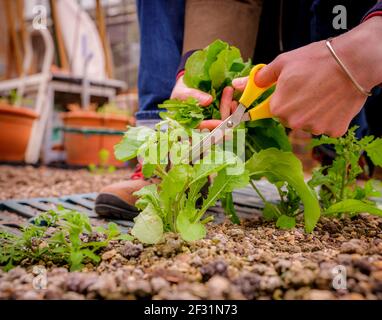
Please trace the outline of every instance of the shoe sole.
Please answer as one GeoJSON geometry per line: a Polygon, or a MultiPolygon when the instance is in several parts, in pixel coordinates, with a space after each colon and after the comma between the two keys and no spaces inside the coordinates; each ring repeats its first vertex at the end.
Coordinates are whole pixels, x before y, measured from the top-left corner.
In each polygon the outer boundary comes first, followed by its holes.
{"type": "Polygon", "coordinates": [[[100,216],[106,218],[115,218],[119,219],[132,221],[139,213],[139,211],[136,207],[131,205],[125,201],[118,197],[112,194],[104,193],[98,195],[96,201],[95,208],[95,212],[100,216]]]}

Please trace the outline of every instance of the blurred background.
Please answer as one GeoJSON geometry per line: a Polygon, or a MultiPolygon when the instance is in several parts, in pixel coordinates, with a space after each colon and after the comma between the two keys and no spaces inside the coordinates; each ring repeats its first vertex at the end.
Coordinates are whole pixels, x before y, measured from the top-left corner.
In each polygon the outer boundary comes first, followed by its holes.
{"type": "Polygon", "coordinates": [[[124,165],[116,161],[112,153],[112,147],[120,138],[127,125],[134,124],[134,114],[137,108],[137,78],[140,46],[135,0],[27,0],[0,0],[0,128],[0,161],[53,164],[65,162],[70,165],[86,166],[92,163],[99,164],[106,161],[111,164],[119,166],[124,165]]]}

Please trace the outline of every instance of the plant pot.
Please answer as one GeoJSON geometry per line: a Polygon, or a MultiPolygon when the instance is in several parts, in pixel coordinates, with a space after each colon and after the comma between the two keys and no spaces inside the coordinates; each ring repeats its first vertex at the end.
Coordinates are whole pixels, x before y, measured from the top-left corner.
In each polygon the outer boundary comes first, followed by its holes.
{"type": "Polygon", "coordinates": [[[5,104],[0,104],[0,161],[12,161],[19,162],[24,160],[25,154],[29,140],[33,123],[38,116],[35,112],[27,108],[21,107],[16,107],[5,104]]]}
{"type": "Polygon", "coordinates": [[[109,151],[109,158],[106,164],[121,167],[125,165],[114,157],[114,145],[118,143],[121,139],[124,131],[126,131],[127,126],[132,124],[133,120],[127,116],[119,115],[107,115],[89,111],[74,111],[65,113],[62,116],[64,124],[64,144],[67,156],[67,163],[71,165],[86,166],[90,164],[100,165],[101,160],[99,154],[100,150],[105,149],[109,151]]]}

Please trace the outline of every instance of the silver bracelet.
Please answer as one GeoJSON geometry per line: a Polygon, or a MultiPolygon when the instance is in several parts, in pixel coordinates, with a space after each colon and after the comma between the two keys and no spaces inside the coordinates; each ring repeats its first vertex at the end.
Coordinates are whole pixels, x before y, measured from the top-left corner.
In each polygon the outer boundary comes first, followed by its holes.
{"type": "Polygon", "coordinates": [[[357,89],[363,94],[367,96],[372,96],[372,93],[364,89],[355,79],[349,70],[340,59],[334,50],[331,44],[332,38],[330,38],[326,40],[326,45],[333,57],[342,69],[352,82],[357,89]]]}

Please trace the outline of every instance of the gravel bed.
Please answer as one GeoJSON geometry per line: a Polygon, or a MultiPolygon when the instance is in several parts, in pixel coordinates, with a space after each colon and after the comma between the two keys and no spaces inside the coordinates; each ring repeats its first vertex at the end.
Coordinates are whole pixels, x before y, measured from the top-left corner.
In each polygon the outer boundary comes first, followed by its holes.
{"type": "Polygon", "coordinates": [[[362,215],[351,221],[347,219],[341,221],[324,219],[312,234],[305,234],[301,225],[293,231],[275,230],[273,226],[256,217],[240,226],[234,226],[227,222],[222,225],[209,225],[207,238],[193,243],[185,243],[172,234],[167,235],[164,243],[153,246],[143,246],[139,243],[127,242],[113,242],[102,252],[102,262],[97,266],[88,265],[80,272],[70,272],[64,267],[47,266],[47,287],[43,289],[34,288],[34,280],[37,275],[32,266],[18,267],[7,273],[0,271],[0,299],[193,299],[382,299],[382,248],[381,219],[367,215],[362,215]],[[346,271],[346,287],[335,291],[333,284],[333,269],[346,271]]]}
{"type": "MultiPolygon", "coordinates": [[[[101,252],[102,260],[98,266],[86,265],[81,272],[68,272],[67,268],[49,264],[42,267],[47,269],[46,288],[36,289],[36,268],[27,264],[7,272],[0,271],[0,299],[356,299],[382,299],[382,219],[364,214],[351,219],[347,218],[342,220],[322,218],[314,232],[310,234],[305,233],[301,224],[291,231],[276,230],[273,224],[264,221],[258,214],[254,213],[253,217],[237,226],[227,222],[219,225],[209,224],[207,238],[193,243],[185,243],[175,235],[167,234],[164,242],[153,246],[144,246],[136,242],[122,241],[113,242],[101,252]],[[334,270],[341,270],[346,279],[346,288],[333,289],[334,270]]],[[[11,190],[3,190],[5,174],[3,168],[0,173],[1,197],[7,197],[61,195],[65,193],[62,189],[66,176],[71,182],[66,190],[71,193],[96,191],[104,178],[113,181],[122,178],[120,173],[98,178],[83,171],[69,172],[42,168],[38,169],[26,168],[28,179],[18,167],[16,173],[8,174],[10,181],[24,181],[11,190]],[[87,190],[71,185],[79,181],[85,185],[87,190]],[[43,172],[50,177],[44,182],[38,182],[43,172]],[[31,188],[31,180],[38,185],[31,188]],[[23,190],[30,190],[26,195],[23,190]]]]}
{"type": "Polygon", "coordinates": [[[94,174],[85,169],[71,170],[42,167],[37,168],[30,166],[20,167],[4,165],[0,167],[0,200],[39,197],[57,197],[70,194],[98,192],[103,187],[109,184],[120,181],[129,177],[131,173],[131,169],[122,169],[118,170],[113,173],[103,174],[94,174]]]}

